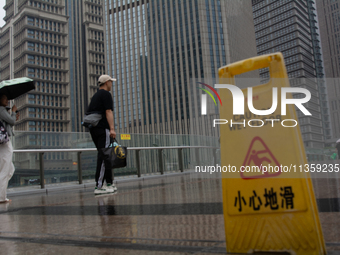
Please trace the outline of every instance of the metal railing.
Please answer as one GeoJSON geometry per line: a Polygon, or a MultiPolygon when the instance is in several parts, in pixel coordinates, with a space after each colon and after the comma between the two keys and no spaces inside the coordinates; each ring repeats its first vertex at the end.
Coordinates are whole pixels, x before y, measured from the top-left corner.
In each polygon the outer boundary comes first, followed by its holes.
{"type": "MultiPolygon", "coordinates": [[[[215,166],[217,163],[217,151],[220,147],[208,146],[167,146],[163,147],[128,147],[127,150],[130,151],[135,150],[137,172],[137,176],[141,177],[140,152],[143,150],[158,150],[158,159],[159,171],[163,176],[164,172],[164,157],[163,151],[169,149],[177,149],[179,165],[179,169],[182,173],[184,170],[183,153],[183,149],[195,149],[196,164],[200,165],[199,149],[213,149],[213,161],[215,166]]],[[[44,154],[50,152],[77,152],[77,167],[79,184],[83,183],[82,173],[81,158],[81,152],[95,152],[98,150],[95,148],[82,148],[80,149],[41,149],[19,150],[14,150],[13,153],[39,153],[39,161],[40,185],[42,189],[45,188],[44,178],[44,154]]]]}

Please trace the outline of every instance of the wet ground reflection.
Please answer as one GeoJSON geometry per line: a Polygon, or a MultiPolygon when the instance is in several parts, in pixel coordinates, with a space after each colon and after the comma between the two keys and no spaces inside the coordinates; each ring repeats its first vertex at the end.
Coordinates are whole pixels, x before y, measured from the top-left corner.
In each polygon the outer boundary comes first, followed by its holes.
{"type": "MultiPolygon", "coordinates": [[[[118,185],[118,194],[95,197],[92,189],[77,191],[72,190],[42,195],[14,196],[10,204],[0,205],[0,245],[6,254],[24,253],[28,250],[36,250],[41,247],[41,254],[50,250],[59,253],[91,253],[101,251],[118,254],[126,254],[127,250],[132,250],[141,254],[166,254],[173,252],[180,254],[208,251],[203,254],[225,253],[224,221],[223,216],[221,184],[220,179],[202,178],[189,174],[173,177],[145,179],[141,181],[122,183],[118,185]]],[[[321,222],[328,251],[340,251],[339,216],[340,200],[336,195],[340,185],[335,181],[326,181],[329,185],[325,185],[319,179],[315,185],[315,189],[321,222]]]]}

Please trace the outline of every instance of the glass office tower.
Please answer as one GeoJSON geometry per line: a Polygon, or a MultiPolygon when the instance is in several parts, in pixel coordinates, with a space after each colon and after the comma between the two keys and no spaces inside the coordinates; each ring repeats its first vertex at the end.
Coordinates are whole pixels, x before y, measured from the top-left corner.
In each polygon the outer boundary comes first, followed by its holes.
{"type": "MultiPolygon", "coordinates": [[[[284,56],[287,70],[291,86],[305,87],[311,92],[312,96],[311,100],[305,104],[306,108],[312,113],[312,116],[304,116],[301,111],[297,111],[298,117],[304,143],[306,148],[323,148],[325,140],[330,138],[330,120],[328,110],[327,97],[322,64],[320,47],[318,37],[315,16],[314,2],[310,0],[284,0],[280,1],[264,0],[252,0],[257,49],[258,54],[261,55],[276,52],[282,52],[284,56]]],[[[265,80],[269,77],[268,69],[263,69],[260,73],[261,78],[265,80]]],[[[298,97],[302,95],[297,94],[293,97],[298,97]]]]}
{"type": "Polygon", "coordinates": [[[326,1],[316,1],[318,20],[319,20],[320,34],[323,55],[325,75],[327,83],[328,95],[330,110],[330,114],[332,122],[332,142],[334,143],[340,136],[340,99],[339,101],[340,93],[340,33],[339,35],[340,27],[340,2],[336,0],[328,0],[326,1]]]}
{"type": "Polygon", "coordinates": [[[114,84],[114,96],[115,122],[118,132],[136,133],[187,134],[218,135],[218,128],[213,129],[211,120],[217,116],[218,110],[210,106],[208,116],[201,116],[200,101],[200,92],[197,88],[197,82],[205,81],[211,83],[216,82],[218,68],[227,64],[243,59],[256,56],[255,40],[250,1],[217,0],[194,0],[184,1],[178,0],[132,1],[104,0],[106,50],[108,73],[118,79],[114,84]]]}

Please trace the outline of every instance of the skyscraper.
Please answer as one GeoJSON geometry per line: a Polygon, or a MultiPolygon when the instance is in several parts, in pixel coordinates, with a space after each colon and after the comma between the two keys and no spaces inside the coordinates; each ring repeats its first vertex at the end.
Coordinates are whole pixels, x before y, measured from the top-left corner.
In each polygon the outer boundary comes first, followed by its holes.
{"type": "MultiPolygon", "coordinates": [[[[6,23],[0,30],[0,79],[5,80],[24,76],[32,78],[35,82],[36,89],[14,100],[20,113],[20,118],[15,127],[15,131],[32,131],[30,132],[16,132],[14,143],[16,149],[39,148],[73,148],[86,135],[73,133],[61,134],[59,132],[82,131],[81,122],[90,98],[97,90],[97,79],[105,70],[103,20],[102,1],[98,0],[46,0],[42,1],[29,0],[8,0],[5,5],[6,15],[4,19],[6,23]],[[43,131],[38,133],[33,131],[43,131]]],[[[45,170],[64,171],[71,169],[70,165],[74,160],[74,155],[63,152],[45,154],[45,170]]],[[[38,158],[32,154],[15,154],[16,167],[25,172],[29,169],[36,169],[40,166],[38,158]]]]}
{"type": "Polygon", "coordinates": [[[5,5],[6,15],[4,19],[7,23],[0,29],[1,49],[1,55],[0,60],[1,64],[0,73],[1,80],[5,80],[20,77],[29,77],[35,80],[36,90],[31,92],[16,99],[15,102],[20,113],[20,118],[16,126],[16,130],[35,131],[71,131],[69,123],[70,121],[69,110],[70,106],[69,95],[69,76],[68,72],[69,68],[68,53],[68,30],[67,19],[65,8],[65,1],[59,0],[51,0],[47,2],[35,1],[15,1],[11,0],[5,5]]]}
{"type": "Polygon", "coordinates": [[[176,0],[132,1],[104,0],[105,28],[108,73],[117,78],[113,88],[115,116],[115,122],[118,132],[145,133],[164,133],[214,135],[218,135],[218,128],[212,128],[212,122],[210,118],[216,117],[217,109],[210,108],[210,114],[206,118],[201,116],[199,91],[196,82],[207,81],[216,82],[218,68],[227,64],[256,55],[254,31],[250,1],[218,0],[176,0]]]}
{"type": "Polygon", "coordinates": [[[69,18],[68,22],[69,30],[69,55],[70,67],[69,71],[70,81],[70,93],[71,107],[70,111],[71,119],[71,130],[75,132],[80,132],[84,130],[81,125],[82,120],[91,98],[98,89],[97,82],[99,76],[104,73],[106,69],[105,65],[103,19],[103,15],[102,0],[88,0],[84,1],[72,0],[66,0],[66,8],[69,18]]]}
{"type": "Polygon", "coordinates": [[[317,11],[320,30],[320,34],[323,56],[326,80],[327,82],[328,95],[330,107],[331,118],[332,120],[333,142],[340,137],[340,103],[339,99],[340,95],[340,36],[339,32],[340,30],[340,10],[339,8],[340,2],[336,0],[329,0],[325,1],[316,1],[317,11]]]}
{"type": "Polygon", "coordinates": [[[5,80],[25,76],[34,79],[37,89],[16,99],[15,103],[18,107],[20,114],[20,119],[16,127],[16,131],[78,132],[83,131],[81,122],[90,99],[97,90],[97,79],[105,70],[103,21],[102,0],[88,0],[84,1],[72,0],[49,0],[43,1],[25,0],[19,1],[9,0],[4,7],[6,11],[5,26],[0,29],[0,44],[1,56],[0,79],[5,80]]]}
{"type": "MultiPolygon", "coordinates": [[[[282,0],[278,1],[266,0],[252,0],[257,48],[258,55],[261,55],[276,52],[282,52],[284,56],[287,70],[291,86],[305,87],[311,92],[312,96],[311,100],[305,104],[306,108],[312,113],[312,116],[305,116],[298,110],[299,123],[305,147],[316,148],[324,148],[324,139],[330,137],[330,126],[325,85],[322,79],[324,75],[323,73],[320,48],[317,31],[313,4],[315,3],[310,0],[282,0]]],[[[260,73],[262,79],[269,79],[269,74],[268,69],[263,69],[260,73]]],[[[300,97],[297,93],[294,97],[300,97]]]]}

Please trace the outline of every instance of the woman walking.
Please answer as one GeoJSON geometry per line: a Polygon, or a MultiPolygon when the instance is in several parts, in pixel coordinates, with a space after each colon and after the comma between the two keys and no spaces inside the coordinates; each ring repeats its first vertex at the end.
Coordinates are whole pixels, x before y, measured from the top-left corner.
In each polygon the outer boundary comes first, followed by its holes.
{"type": "MultiPolygon", "coordinates": [[[[6,192],[9,181],[13,175],[15,169],[12,161],[13,149],[12,144],[10,139],[8,142],[0,145],[0,203],[5,203],[10,201],[6,196],[6,192]]],[[[19,113],[16,113],[17,109],[15,105],[12,107],[12,114],[9,113],[6,108],[8,104],[8,100],[6,95],[0,93],[0,120],[3,124],[9,136],[14,136],[12,129],[19,117],[19,113]]]]}

